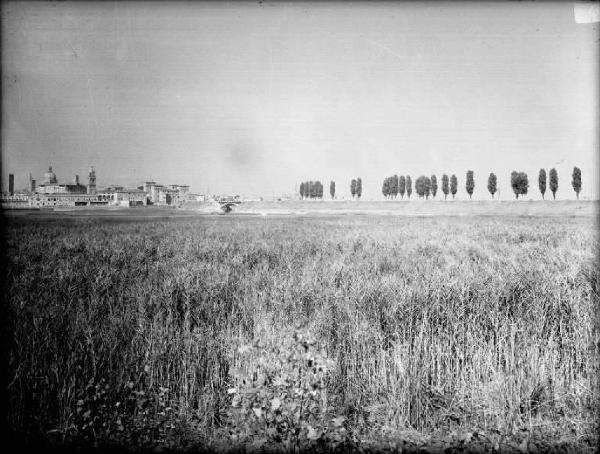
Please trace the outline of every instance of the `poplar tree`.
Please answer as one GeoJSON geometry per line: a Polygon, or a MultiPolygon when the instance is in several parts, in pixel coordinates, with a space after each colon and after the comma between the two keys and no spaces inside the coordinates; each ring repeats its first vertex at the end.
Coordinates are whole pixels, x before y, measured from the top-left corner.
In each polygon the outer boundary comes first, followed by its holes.
{"type": "Polygon", "coordinates": [[[447,198],[448,193],[449,195],[449,179],[447,174],[443,174],[442,179],[442,192],[444,193],[445,201],[447,198]]]}
{"type": "Polygon", "coordinates": [[[579,199],[579,195],[581,188],[581,171],[578,167],[574,167],[573,169],[572,178],[572,186],[574,190],[576,193],[577,199],[579,199]]]}
{"type": "Polygon", "coordinates": [[[382,193],[385,198],[388,198],[389,196],[390,190],[389,185],[390,187],[390,181],[389,177],[386,177],[383,182],[382,189],[382,193]]]}
{"type": "Polygon", "coordinates": [[[553,199],[555,199],[555,195],[558,188],[558,176],[557,172],[555,168],[552,168],[549,173],[549,188],[553,195],[553,199]]]}
{"type": "Polygon", "coordinates": [[[420,199],[421,198],[423,197],[425,192],[425,185],[424,181],[425,177],[423,176],[419,176],[415,181],[415,191],[420,199]]]}
{"type": "Polygon", "coordinates": [[[455,197],[456,192],[457,194],[457,178],[455,174],[453,174],[450,179],[450,189],[452,196],[453,200],[455,197]]]}
{"type": "Polygon", "coordinates": [[[437,197],[436,196],[438,187],[437,182],[437,177],[434,175],[432,175],[430,180],[431,182],[431,193],[433,198],[437,197]]]}
{"type": "Polygon", "coordinates": [[[546,173],[545,169],[540,169],[539,173],[538,180],[539,189],[541,193],[543,200],[546,190],[546,173]]]}
{"type": "Polygon", "coordinates": [[[468,170],[466,176],[466,190],[471,200],[472,196],[474,188],[474,174],[472,170],[468,170]]]}
{"type": "Polygon", "coordinates": [[[487,187],[492,197],[493,200],[494,196],[494,195],[497,191],[497,178],[495,174],[491,172],[488,178],[488,183],[487,187]]]}
{"type": "Polygon", "coordinates": [[[400,176],[398,185],[399,187],[399,192],[402,198],[403,198],[405,193],[406,187],[406,180],[404,176],[400,176]]]}

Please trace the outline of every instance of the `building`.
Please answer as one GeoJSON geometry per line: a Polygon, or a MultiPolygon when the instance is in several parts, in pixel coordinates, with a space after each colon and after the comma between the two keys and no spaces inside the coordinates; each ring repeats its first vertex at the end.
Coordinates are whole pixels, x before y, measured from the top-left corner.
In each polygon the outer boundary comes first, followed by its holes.
{"type": "Polygon", "coordinates": [[[157,204],[159,203],[160,195],[161,191],[164,189],[162,185],[158,185],[155,183],[149,187],[149,193],[147,190],[147,196],[151,203],[153,204],[157,204]]]}
{"type": "MultiPolygon", "coordinates": [[[[29,187],[30,195],[24,195],[27,200],[27,206],[34,208],[76,206],[88,206],[96,204],[108,204],[108,200],[104,200],[104,198],[99,198],[94,195],[88,195],[88,188],[84,185],[80,183],[79,175],[75,175],[73,181],[68,183],[59,183],[55,173],[50,166],[45,174],[41,184],[36,186],[36,181],[29,174],[29,187]]],[[[95,185],[95,175],[94,177],[94,187],[95,185]]]]}
{"type": "Polygon", "coordinates": [[[111,204],[121,206],[143,206],[147,205],[147,195],[144,190],[136,189],[122,189],[114,192],[114,197],[111,204]]]}
{"type": "Polygon", "coordinates": [[[87,185],[82,185],[77,174],[72,182],[60,184],[51,166],[45,174],[41,184],[36,186],[36,181],[29,173],[29,188],[21,194],[14,194],[14,174],[9,174],[9,194],[2,194],[0,202],[4,208],[44,208],[90,206],[143,206],[150,204],[178,206],[187,200],[192,200],[196,196],[189,193],[189,186],[176,184],[167,186],[160,185],[153,181],[148,181],[136,189],[128,189],[121,186],[110,186],[98,192],[96,184],[96,175],[94,167],[89,168],[87,185]]]}
{"type": "Polygon", "coordinates": [[[58,193],[49,194],[43,193],[38,193],[32,196],[26,197],[29,202],[29,206],[33,208],[42,208],[92,206],[142,206],[146,205],[146,198],[145,194],[142,190],[134,189],[125,189],[127,190],[105,191],[94,194],[80,194],[58,193]]]}
{"type": "Polygon", "coordinates": [[[9,174],[9,188],[8,192],[10,196],[14,195],[14,174],[9,174]]]}
{"type": "Polygon", "coordinates": [[[92,165],[89,170],[88,175],[88,179],[87,194],[93,195],[96,194],[96,176],[94,167],[92,165]]]}
{"type": "Polygon", "coordinates": [[[112,185],[105,188],[101,191],[99,192],[108,193],[113,193],[117,191],[121,191],[125,189],[123,186],[116,185],[112,185]]]}
{"type": "Polygon", "coordinates": [[[5,209],[10,209],[29,208],[29,196],[26,194],[14,194],[12,195],[3,195],[0,199],[0,205],[5,209]]]}
{"type": "Polygon", "coordinates": [[[175,205],[179,204],[179,197],[177,189],[167,188],[162,188],[159,193],[158,204],[161,205],[175,205]]]}
{"type": "Polygon", "coordinates": [[[42,194],[86,194],[86,187],[82,185],[77,182],[61,184],[42,184],[37,187],[35,192],[42,194]]]}
{"type": "Polygon", "coordinates": [[[44,179],[42,182],[43,185],[48,185],[57,184],[58,182],[55,174],[52,169],[52,166],[49,166],[49,170],[44,175],[44,179]]]}
{"type": "Polygon", "coordinates": [[[189,185],[172,184],[166,186],[158,184],[154,181],[146,181],[142,186],[142,190],[146,193],[148,202],[149,204],[160,205],[179,205],[183,202],[188,199],[189,191],[189,185]]]}
{"type": "MultiPolygon", "coordinates": [[[[73,183],[59,184],[51,166],[50,165],[48,172],[45,173],[43,182],[35,190],[35,192],[41,194],[86,194],[86,187],[79,183],[79,176],[75,175],[73,183]]],[[[30,178],[30,186],[32,187],[36,185],[34,180],[32,185],[30,178]]]]}
{"type": "Polygon", "coordinates": [[[30,207],[37,208],[70,207],[81,206],[108,205],[110,201],[106,195],[89,195],[84,193],[80,194],[64,193],[37,193],[28,197],[30,207]]]}
{"type": "Polygon", "coordinates": [[[190,186],[186,185],[173,184],[168,186],[168,189],[177,192],[179,198],[184,199],[185,199],[187,195],[189,192],[189,187],[190,186]]]}
{"type": "Polygon", "coordinates": [[[143,187],[144,193],[145,191],[148,195],[151,192],[152,188],[156,186],[156,182],[152,181],[146,181],[148,182],[144,182],[143,187]]]}

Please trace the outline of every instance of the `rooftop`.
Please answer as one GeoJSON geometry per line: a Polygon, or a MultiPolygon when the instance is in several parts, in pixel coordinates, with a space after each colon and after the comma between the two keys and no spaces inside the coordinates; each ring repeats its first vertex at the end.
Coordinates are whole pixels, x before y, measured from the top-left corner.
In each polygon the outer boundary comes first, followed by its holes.
{"type": "Polygon", "coordinates": [[[146,191],[135,188],[137,189],[119,189],[113,191],[116,193],[146,193],[144,192],[146,191]]]}

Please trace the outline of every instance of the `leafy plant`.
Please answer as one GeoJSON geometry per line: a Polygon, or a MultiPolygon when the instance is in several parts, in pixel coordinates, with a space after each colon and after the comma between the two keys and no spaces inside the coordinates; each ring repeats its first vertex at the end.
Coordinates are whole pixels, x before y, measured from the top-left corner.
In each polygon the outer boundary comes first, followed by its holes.
{"type": "Polygon", "coordinates": [[[241,365],[234,369],[231,379],[231,386],[227,391],[231,401],[227,414],[227,430],[230,441],[259,448],[277,446],[289,450],[320,446],[336,447],[349,442],[350,438],[344,424],[345,417],[335,415],[333,400],[326,390],[330,373],[335,366],[335,361],[329,358],[324,350],[318,349],[316,339],[307,330],[297,329],[294,335],[282,338],[279,344],[265,344],[260,337],[254,342],[240,346],[231,361],[241,365]]]}

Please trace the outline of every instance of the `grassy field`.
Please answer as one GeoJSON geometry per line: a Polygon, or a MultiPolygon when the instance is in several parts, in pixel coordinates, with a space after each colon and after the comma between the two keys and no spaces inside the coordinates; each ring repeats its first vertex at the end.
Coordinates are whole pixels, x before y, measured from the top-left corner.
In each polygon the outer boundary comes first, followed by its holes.
{"type": "Polygon", "coordinates": [[[561,200],[538,200],[534,201],[524,200],[469,200],[419,199],[415,196],[409,200],[401,199],[378,201],[356,200],[294,200],[274,202],[267,201],[255,202],[245,202],[234,209],[236,213],[276,214],[374,214],[406,216],[503,216],[541,216],[545,217],[568,216],[593,216],[598,213],[598,201],[583,200],[579,201],[561,200]]]}
{"type": "Polygon", "coordinates": [[[335,216],[204,216],[130,221],[123,217],[15,216],[7,222],[8,370],[8,427],[19,440],[139,447],[233,447],[294,449],[339,448],[417,449],[421,446],[504,450],[591,449],[596,443],[600,335],[598,329],[599,280],[597,224],[594,215],[576,216],[335,216]]]}

